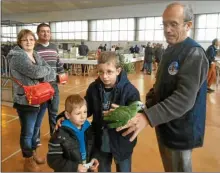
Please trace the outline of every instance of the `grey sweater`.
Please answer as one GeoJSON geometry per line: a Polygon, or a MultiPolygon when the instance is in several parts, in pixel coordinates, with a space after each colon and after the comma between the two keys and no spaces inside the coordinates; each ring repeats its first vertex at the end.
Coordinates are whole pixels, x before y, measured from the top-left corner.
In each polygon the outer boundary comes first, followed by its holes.
{"type": "MultiPolygon", "coordinates": [[[[144,110],[150,122],[150,125],[154,127],[159,125],[181,117],[188,111],[192,108],[195,103],[198,92],[201,86],[207,78],[208,66],[208,61],[206,56],[203,50],[198,47],[193,47],[188,54],[177,75],[178,84],[177,82],[177,88],[170,97],[166,98],[164,101],[160,102],[153,106],[148,109],[144,110]]],[[[154,91],[158,92],[161,80],[157,79],[154,87],[154,91]]],[[[158,76],[166,70],[169,69],[160,69],[161,65],[158,70],[157,75],[158,76]]],[[[162,59],[161,63],[166,63],[170,59],[162,59]]]]}
{"type": "MultiPolygon", "coordinates": [[[[34,51],[34,56],[36,63],[33,63],[30,59],[25,51],[18,46],[17,46],[12,50],[10,51],[7,57],[7,58],[9,62],[10,71],[12,76],[13,77],[18,80],[24,85],[28,85],[28,86],[37,84],[40,81],[46,81],[50,82],[55,80],[56,79],[56,75],[54,70],[34,51]]],[[[14,99],[14,103],[17,103],[21,105],[28,105],[28,103],[26,97],[24,93],[24,89],[20,86],[17,83],[13,82],[13,88],[14,92],[13,93],[14,99]]],[[[40,105],[35,105],[33,106],[37,107],[40,105]]]]}

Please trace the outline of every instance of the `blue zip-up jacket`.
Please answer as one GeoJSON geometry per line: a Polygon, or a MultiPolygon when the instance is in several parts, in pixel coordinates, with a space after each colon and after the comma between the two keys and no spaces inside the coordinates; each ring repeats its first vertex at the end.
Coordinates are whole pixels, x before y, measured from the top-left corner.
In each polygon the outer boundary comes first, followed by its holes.
{"type": "Polygon", "coordinates": [[[90,124],[87,119],[84,124],[83,124],[81,129],[78,129],[71,121],[67,119],[68,120],[64,120],[64,123],[63,121],[62,126],[67,127],[68,127],[73,130],[74,133],[75,131],[75,134],[79,142],[79,146],[81,155],[83,161],[86,160],[86,154],[87,156],[86,151],[85,136],[85,134],[84,136],[86,130],[89,128],[90,124]]]}

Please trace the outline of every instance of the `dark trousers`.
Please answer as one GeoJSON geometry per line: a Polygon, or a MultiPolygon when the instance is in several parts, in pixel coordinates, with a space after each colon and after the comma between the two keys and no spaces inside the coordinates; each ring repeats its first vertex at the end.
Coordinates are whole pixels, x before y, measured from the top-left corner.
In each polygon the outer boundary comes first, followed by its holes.
{"type": "Polygon", "coordinates": [[[172,149],[165,146],[161,141],[159,132],[156,127],[156,132],[159,149],[163,165],[165,172],[192,172],[192,149],[186,150],[182,150],[172,149]]]}
{"type": "MultiPolygon", "coordinates": [[[[101,152],[100,150],[99,157],[99,164],[98,171],[101,172],[111,172],[111,168],[113,156],[112,153],[101,152]]],[[[128,159],[121,161],[119,161],[115,160],[116,168],[116,172],[131,172],[131,155],[128,159]]]]}
{"type": "Polygon", "coordinates": [[[152,71],[152,63],[145,62],[144,65],[144,69],[146,69],[148,73],[150,73],[151,75],[152,71]]]}
{"type": "Polygon", "coordinates": [[[50,135],[52,135],[56,124],[56,119],[58,111],[59,105],[59,90],[58,85],[59,84],[56,83],[52,84],[52,85],[55,91],[55,93],[51,101],[50,99],[47,103],[48,111],[49,121],[50,131],[50,135]]]}
{"type": "MultiPolygon", "coordinates": [[[[51,84],[55,91],[55,93],[52,99],[50,100],[46,103],[48,110],[49,125],[50,131],[50,135],[51,137],[54,131],[54,129],[56,125],[56,119],[58,111],[59,105],[59,91],[58,84],[56,83],[52,83],[54,84],[51,84]]],[[[40,142],[40,134],[39,132],[37,140],[37,144],[41,143],[40,142]]]]}

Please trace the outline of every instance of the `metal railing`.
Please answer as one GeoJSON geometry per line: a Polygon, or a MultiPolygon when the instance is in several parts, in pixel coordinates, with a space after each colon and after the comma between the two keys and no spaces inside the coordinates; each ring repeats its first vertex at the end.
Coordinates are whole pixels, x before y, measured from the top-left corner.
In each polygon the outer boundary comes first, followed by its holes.
{"type": "Polygon", "coordinates": [[[5,56],[3,55],[1,55],[1,83],[2,97],[2,101],[11,102],[13,101],[13,90],[11,76],[10,72],[9,63],[5,56]]]}

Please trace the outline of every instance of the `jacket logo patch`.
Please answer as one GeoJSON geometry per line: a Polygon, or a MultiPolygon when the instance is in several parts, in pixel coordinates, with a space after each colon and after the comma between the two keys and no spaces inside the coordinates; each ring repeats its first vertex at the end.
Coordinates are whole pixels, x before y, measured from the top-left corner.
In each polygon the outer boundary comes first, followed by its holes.
{"type": "Polygon", "coordinates": [[[171,63],[168,68],[168,73],[171,75],[176,75],[179,69],[179,65],[178,62],[175,61],[171,63]]]}

